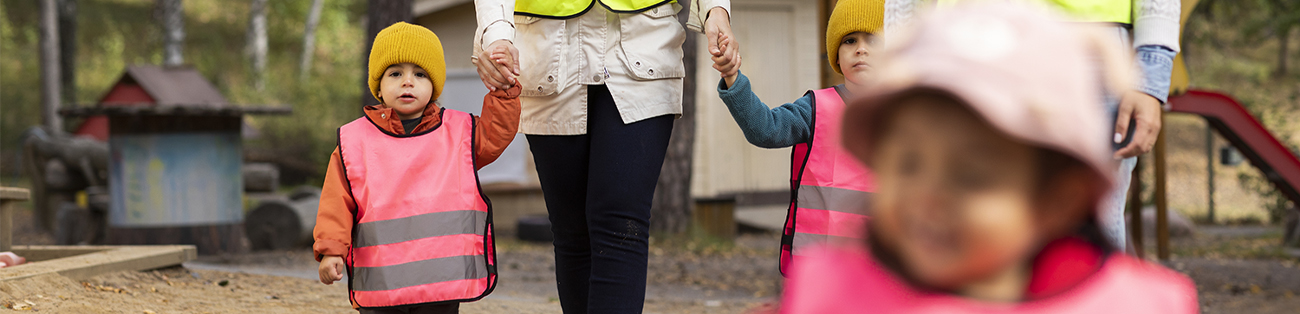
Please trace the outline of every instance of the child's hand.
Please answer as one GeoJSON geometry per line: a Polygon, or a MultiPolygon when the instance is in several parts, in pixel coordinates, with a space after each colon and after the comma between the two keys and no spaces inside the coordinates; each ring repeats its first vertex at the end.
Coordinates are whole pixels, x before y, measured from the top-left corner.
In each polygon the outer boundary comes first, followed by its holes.
{"type": "Polygon", "coordinates": [[[491,61],[496,64],[494,66],[511,70],[511,74],[515,77],[509,77],[510,85],[514,85],[518,83],[517,76],[520,75],[518,62],[516,61],[518,52],[513,50],[513,46],[508,46],[503,45],[499,46],[494,46],[489,56],[491,61]]]}
{"type": "Polygon", "coordinates": [[[517,83],[517,77],[520,73],[519,66],[516,61],[518,57],[518,51],[509,40],[498,40],[492,43],[477,56],[472,57],[471,61],[475,64],[478,73],[485,86],[491,91],[509,88],[517,83]]]}
{"type": "Polygon", "coordinates": [[[716,63],[712,66],[721,73],[727,87],[732,86],[738,75],[741,62],[741,57],[739,53],[738,48],[734,49],[735,53],[729,56],[727,54],[728,48],[734,43],[728,35],[720,35],[718,46],[720,50],[716,53],[712,53],[712,60],[716,63]]]}
{"type": "Polygon", "coordinates": [[[320,279],[322,283],[329,285],[342,279],[342,275],[345,265],[341,256],[327,255],[322,258],[320,264],[318,271],[319,271],[320,279]]]}

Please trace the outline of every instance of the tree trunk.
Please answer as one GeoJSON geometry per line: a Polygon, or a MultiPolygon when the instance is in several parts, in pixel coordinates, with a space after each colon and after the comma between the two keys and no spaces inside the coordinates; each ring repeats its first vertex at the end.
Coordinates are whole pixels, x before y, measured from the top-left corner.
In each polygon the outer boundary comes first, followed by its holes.
{"type": "MultiPolygon", "coordinates": [[[[654,195],[651,212],[651,230],[668,233],[682,233],[689,230],[692,215],[693,201],[691,194],[691,182],[695,128],[696,56],[697,35],[689,32],[683,45],[683,62],[688,74],[683,78],[682,117],[675,122],[666,154],[654,195]]],[[[689,10],[682,10],[678,15],[678,19],[685,22],[689,14],[689,10]]]]}
{"type": "Polygon", "coordinates": [[[370,92],[368,81],[368,63],[370,50],[375,37],[380,30],[397,22],[409,22],[413,21],[412,0],[368,0],[367,25],[367,37],[365,41],[365,50],[363,54],[362,68],[367,77],[363,77],[362,84],[362,102],[363,106],[374,105],[379,103],[370,92]]]}
{"type": "Polygon", "coordinates": [[[76,0],[58,0],[59,12],[59,36],[60,44],[61,90],[63,103],[76,104],[76,85],[75,81],[76,55],[76,0]]]}
{"type": "Polygon", "coordinates": [[[1288,74],[1288,61],[1290,36],[1292,28],[1294,28],[1294,25],[1288,24],[1283,26],[1282,25],[1278,34],[1279,43],[1277,68],[1274,72],[1274,77],[1282,78],[1288,74]]]}
{"type": "Polygon", "coordinates": [[[245,53],[250,59],[252,65],[254,86],[259,91],[263,90],[265,84],[264,82],[267,48],[266,19],[265,9],[267,0],[252,0],[250,5],[249,22],[248,28],[246,34],[246,40],[245,53]]]}
{"type": "Polygon", "coordinates": [[[60,82],[59,48],[58,13],[57,0],[41,0],[41,28],[40,33],[42,97],[42,123],[52,132],[62,132],[62,124],[57,112],[60,106],[60,82]]]}
{"type": "Polygon", "coordinates": [[[314,53],[315,32],[320,20],[320,16],[323,5],[323,0],[313,0],[312,5],[307,18],[303,39],[303,47],[300,59],[300,64],[299,81],[305,81],[309,76],[310,70],[314,53]]]}
{"type": "Polygon", "coordinates": [[[163,59],[164,66],[178,66],[184,63],[182,52],[183,44],[185,35],[184,30],[184,15],[181,0],[157,0],[156,5],[156,10],[162,29],[164,48],[164,55],[163,59]]]}

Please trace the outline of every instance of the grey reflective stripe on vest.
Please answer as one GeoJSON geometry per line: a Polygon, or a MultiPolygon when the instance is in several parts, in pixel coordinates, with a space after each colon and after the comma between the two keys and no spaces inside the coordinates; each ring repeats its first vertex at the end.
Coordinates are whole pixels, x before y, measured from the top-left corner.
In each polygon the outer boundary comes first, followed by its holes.
{"type": "Polygon", "coordinates": [[[359,247],[382,245],[432,237],[461,234],[482,234],[487,218],[487,212],[468,210],[461,210],[459,211],[438,212],[394,219],[361,223],[356,225],[357,234],[354,246],[359,247]]]}
{"type": "Polygon", "coordinates": [[[856,239],[845,237],[815,234],[800,233],[796,232],[793,237],[792,248],[792,254],[797,255],[801,255],[801,251],[810,248],[814,247],[819,244],[824,244],[831,240],[840,241],[863,241],[860,239],[856,239]]]}
{"type": "Polygon", "coordinates": [[[863,215],[871,193],[846,189],[830,187],[807,185],[800,185],[798,189],[798,208],[816,209],[849,213],[863,215]]]}
{"type": "Polygon", "coordinates": [[[481,255],[466,255],[424,260],[395,265],[379,267],[354,267],[354,274],[353,291],[383,291],[428,284],[469,279],[480,279],[488,276],[485,257],[481,255]]]}

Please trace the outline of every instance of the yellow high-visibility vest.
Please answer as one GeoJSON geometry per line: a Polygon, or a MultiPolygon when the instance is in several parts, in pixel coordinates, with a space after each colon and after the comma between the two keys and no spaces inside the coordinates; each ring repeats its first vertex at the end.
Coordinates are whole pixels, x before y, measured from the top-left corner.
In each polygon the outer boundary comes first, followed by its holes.
{"type": "MultiPolygon", "coordinates": [[[[594,0],[518,0],[515,5],[515,14],[547,18],[567,19],[584,14],[598,1],[594,0]]],[[[618,13],[637,13],[667,3],[677,2],[674,0],[599,0],[600,4],[610,11],[618,13]]]]}
{"type": "MultiPolygon", "coordinates": [[[[1041,1],[1059,8],[1066,13],[1072,15],[1077,21],[1088,22],[1110,22],[1124,24],[1132,24],[1132,0],[1034,0],[1041,1]]],[[[960,1],[970,1],[968,0],[937,0],[938,6],[949,6],[960,1]]]]}

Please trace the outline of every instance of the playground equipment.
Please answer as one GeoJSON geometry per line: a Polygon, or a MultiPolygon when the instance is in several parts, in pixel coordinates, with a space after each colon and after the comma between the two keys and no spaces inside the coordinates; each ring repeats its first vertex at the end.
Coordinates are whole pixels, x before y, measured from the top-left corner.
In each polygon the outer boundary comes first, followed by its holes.
{"type": "MultiPolygon", "coordinates": [[[[1252,165],[1261,171],[1266,179],[1294,204],[1300,204],[1300,159],[1279,141],[1236,100],[1227,95],[1215,92],[1191,89],[1180,95],[1169,98],[1167,112],[1192,114],[1205,118],[1206,123],[1231,143],[1252,165]]],[[[1157,257],[1166,260],[1169,256],[1168,207],[1166,197],[1165,154],[1163,130],[1153,153],[1155,168],[1155,187],[1157,250],[1157,257]]],[[[1132,239],[1140,257],[1142,253],[1142,227],[1140,211],[1132,210],[1132,239]]],[[[1141,208],[1140,191],[1130,190],[1129,208],[1141,208]]],[[[1134,176],[1132,187],[1136,189],[1141,186],[1138,176],[1134,176]]]]}
{"type": "MultiPolygon", "coordinates": [[[[1228,95],[1210,91],[1190,89],[1190,77],[1181,53],[1175,59],[1171,82],[1171,95],[1167,104],[1167,112],[1193,114],[1204,118],[1209,126],[1225,138],[1250,161],[1251,165],[1259,169],[1271,184],[1296,205],[1300,204],[1300,159],[1279,141],[1238,102],[1228,95]]],[[[1166,188],[1166,174],[1164,129],[1162,130],[1152,154],[1155,170],[1154,194],[1156,210],[1157,257],[1165,261],[1169,257],[1168,206],[1166,188]]],[[[1135,209],[1142,208],[1140,176],[1134,175],[1130,188],[1128,204],[1131,224],[1131,237],[1138,256],[1143,256],[1143,237],[1141,211],[1135,209]]],[[[1185,29],[1186,23],[1199,0],[1181,0],[1181,28],[1185,29]]],[[[1294,226],[1287,226],[1288,235],[1297,233],[1294,226]]],[[[1293,207],[1291,216],[1299,214],[1293,207]]],[[[1139,163],[1135,173],[1141,172],[1139,163]]]]}
{"type": "MultiPolygon", "coordinates": [[[[242,148],[243,114],[283,114],[289,112],[289,108],[232,106],[212,84],[191,67],[130,66],[97,105],[64,109],[59,112],[66,116],[87,117],[76,133],[108,141],[108,154],[91,154],[108,158],[93,159],[107,165],[107,180],[97,180],[97,176],[86,176],[92,187],[98,187],[99,194],[86,187],[87,194],[102,195],[107,191],[107,206],[89,206],[97,219],[84,225],[94,227],[108,225],[102,233],[103,242],[115,244],[196,244],[200,254],[242,251],[243,247],[243,177],[242,148]]],[[[51,206],[63,206],[47,202],[37,209],[47,216],[51,206]]],[[[45,170],[31,169],[34,176],[50,172],[48,166],[45,170]]],[[[86,170],[99,175],[103,172],[86,170]]]]}

